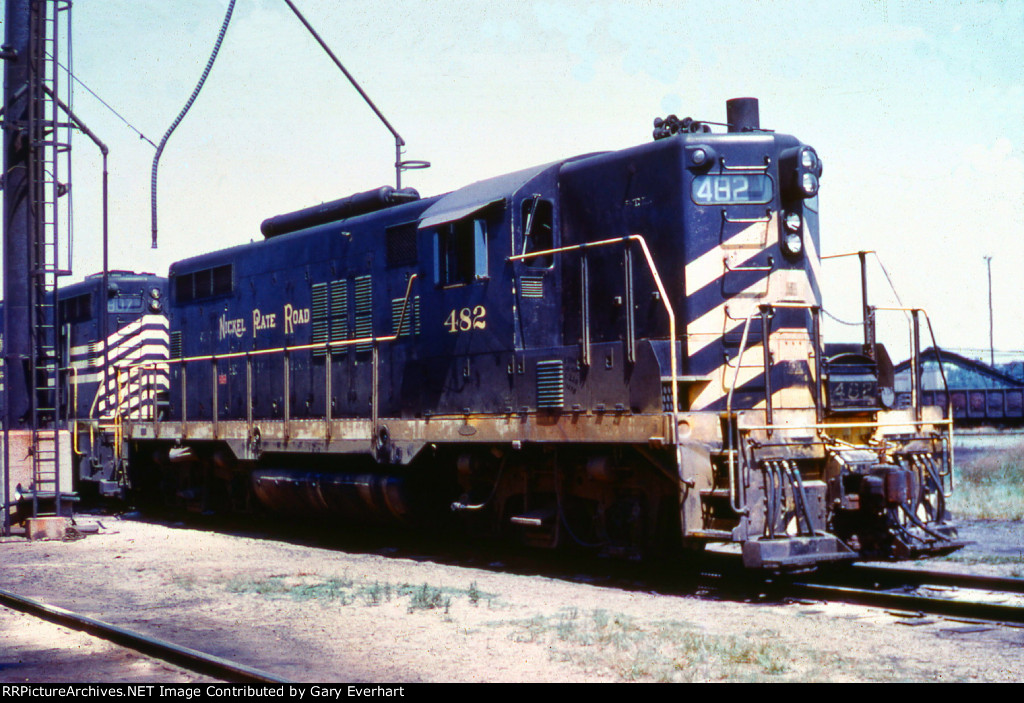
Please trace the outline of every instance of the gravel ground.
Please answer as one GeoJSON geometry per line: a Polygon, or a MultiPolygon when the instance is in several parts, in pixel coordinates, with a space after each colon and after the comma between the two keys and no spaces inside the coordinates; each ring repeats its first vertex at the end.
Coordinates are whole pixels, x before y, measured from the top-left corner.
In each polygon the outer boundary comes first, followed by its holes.
{"type": "MultiPolygon", "coordinates": [[[[0,543],[3,561],[0,588],[268,671],[298,682],[388,682],[849,681],[1024,681],[1024,629],[976,626],[939,619],[911,619],[864,607],[810,602],[780,604],[709,596],[607,580],[598,568],[569,573],[541,559],[541,576],[482,547],[458,558],[389,546],[388,540],[331,547],[247,532],[208,531],[177,525],[104,517],[99,533],[74,541],[29,542],[13,536],[0,543]]],[[[0,607],[0,682],[194,682],[204,678],[0,607]]],[[[986,554],[1024,554],[1022,525],[989,522],[966,525],[977,555],[952,563],[956,568],[1008,573],[1013,564],[986,554]]]]}

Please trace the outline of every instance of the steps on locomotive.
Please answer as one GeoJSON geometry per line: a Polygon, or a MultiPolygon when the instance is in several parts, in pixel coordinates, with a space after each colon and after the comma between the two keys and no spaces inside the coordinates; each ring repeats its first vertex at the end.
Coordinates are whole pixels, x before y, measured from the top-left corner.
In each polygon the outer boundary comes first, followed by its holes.
{"type": "Polygon", "coordinates": [[[732,492],[729,482],[729,462],[737,459],[736,449],[713,452],[711,456],[712,472],[712,486],[700,491],[701,509],[703,528],[696,536],[707,539],[722,539],[731,540],[733,529],[739,525],[741,516],[736,513],[732,505],[732,492]]]}
{"type": "Polygon", "coordinates": [[[509,521],[514,525],[530,527],[542,527],[551,522],[556,516],[555,509],[552,507],[531,511],[527,514],[512,516],[509,521]]]}

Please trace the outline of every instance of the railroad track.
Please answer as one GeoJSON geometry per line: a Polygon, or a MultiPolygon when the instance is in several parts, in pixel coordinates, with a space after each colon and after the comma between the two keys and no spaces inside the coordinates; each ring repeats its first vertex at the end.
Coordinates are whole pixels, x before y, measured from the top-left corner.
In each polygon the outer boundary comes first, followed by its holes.
{"type": "Polygon", "coordinates": [[[876,606],[904,612],[1016,625],[1024,625],[1024,579],[982,576],[973,574],[943,572],[861,564],[837,573],[815,573],[800,577],[791,577],[779,580],[776,584],[788,594],[828,600],[876,606]]]}
{"type": "Polygon", "coordinates": [[[68,628],[84,632],[152,657],[223,681],[235,683],[289,683],[288,679],[219,657],[148,636],[4,590],[0,590],[0,605],[13,609],[68,628]]]}

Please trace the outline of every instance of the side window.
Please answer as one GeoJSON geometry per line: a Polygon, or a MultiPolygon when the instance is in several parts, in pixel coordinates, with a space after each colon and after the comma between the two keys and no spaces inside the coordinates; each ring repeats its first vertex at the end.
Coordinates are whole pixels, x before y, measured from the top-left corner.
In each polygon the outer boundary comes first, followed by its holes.
{"type": "Polygon", "coordinates": [[[180,304],[228,294],[233,291],[233,266],[228,264],[177,276],[174,284],[176,302],[180,304]]]}
{"type": "Polygon", "coordinates": [[[87,321],[93,319],[92,298],[92,293],[86,293],[60,302],[61,316],[64,322],[69,323],[73,323],[87,321]]]}
{"type": "MultiPolygon", "coordinates": [[[[554,238],[553,207],[551,201],[541,200],[538,196],[522,201],[523,243],[523,254],[534,252],[554,249],[554,238]]],[[[541,256],[525,259],[527,265],[535,267],[550,267],[553,263],[553,254],[547,254],[541,256]]]]}
{"type": "Polygon", "coordinates": [[[462,285],[487,278],[487,223],[484,219],[468,218],[440,226],[434,236],[434,273],[435,283],[442,286],[462,285]]]}

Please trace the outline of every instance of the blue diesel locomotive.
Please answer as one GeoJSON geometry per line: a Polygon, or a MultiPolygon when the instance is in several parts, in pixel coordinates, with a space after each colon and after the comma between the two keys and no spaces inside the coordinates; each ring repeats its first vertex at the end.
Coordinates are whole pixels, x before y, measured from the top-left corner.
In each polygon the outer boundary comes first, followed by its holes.
{"type": "Polygon", "coordinates": [[[120,426],[125,419],[151,419],[165,401],[168,388],[168,371],[165,365],[145,367],[146,384],[140,382],[141,364],[165,361],[168,355],[167,278],[152,274],[118,270],[92,275],[80,282],[61,288],[57,296],[58,336],[62,343],[58,351],[61,384],[59,417],[61,425],[72,432],[78,492],[116,497],[122,497],[128,488],[120,426]]]}
{"type": "Polygon", "coordinates": [[[264,221],[264,240],[176,262],[170,269],[169,361],[122,365],[116,371],[150,408],[122,419],[132,485],[193,509],[239,508],[426,524],[457,518],[475,532],[509,535],[536,546],[580,545],[627,557],[731,544],[750,568],[803,568],[830,561],[942,553],[960,546],[944,506],[951,473],[948,423],[939,408],[891,409],[893,369],[880,343],[829,345],[822,340],[818,208],[822,164],[814,149],[793,137],[760,128],[756,99],[729,100],[726,132],[676,117],[655,121],[654,141],[620,151],[584,155],[493,178],[434,198],[385,187],[264,221]]]}

